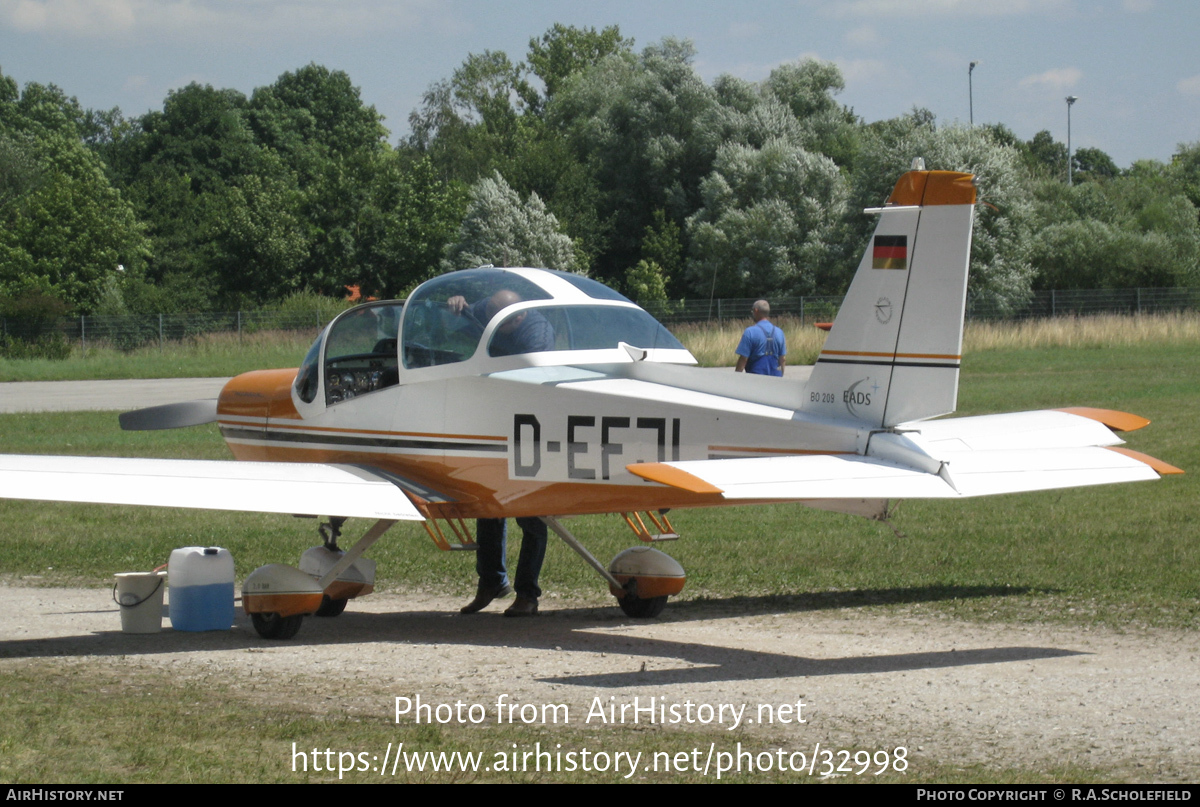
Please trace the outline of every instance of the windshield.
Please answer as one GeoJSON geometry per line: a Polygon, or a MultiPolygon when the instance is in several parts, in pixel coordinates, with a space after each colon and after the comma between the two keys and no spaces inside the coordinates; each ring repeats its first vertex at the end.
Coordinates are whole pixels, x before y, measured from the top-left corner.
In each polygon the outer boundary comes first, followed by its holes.
{"type": "Polygon", "coordinates": [[[324,330],[316,339],[305,356],[295,382],[294,387],[300,399],[306,403],[311,403],[316,399],[318,388],[320,351],[325,335],[324,330]]]}
{"type": "MultiPolygon", "coordinates": [[[[421,286],[409,301],[404,320],[402,360],[406,368],[433,366],[463,361],[474,354],[485,326],[502,309],[518,302],[549,299],[549,295],[537,285],[514,273],[491,269],[480,269],[448,273],[421,286]]],[[[511,352],[529,352],[529,348],[514,347],[511,352]]]]}
{"type": "MultiPolygon", "coordinates": [[[[324,358],[326,404],[333,404],[390,386],[398,383],[397,354],[397,331],[402,303],[391,302],[364,305],[346,312],[332,323],[326,336],[324,358]]],[[[315,370],[311,370],[312,380],[308,379],[310,356],[315,369],[316,358],[310,351],[297,383],[297,390],[302,400],[309,402],[315,397],[315,370]]]]}
{"type": "Polygon", "coordinates": [[[536,333],[536,350],[570,351],[618,348],[621,341],[638,348],[685,350],[684,346],[658,322],[643,310],[631,307],[597,306],[551,306],[516,312],[509,316],[498,326],[489,345],[489,356],[510,355],[515,352],[533,352],[513,350],[514,336],[526,331],[536,333]]]}

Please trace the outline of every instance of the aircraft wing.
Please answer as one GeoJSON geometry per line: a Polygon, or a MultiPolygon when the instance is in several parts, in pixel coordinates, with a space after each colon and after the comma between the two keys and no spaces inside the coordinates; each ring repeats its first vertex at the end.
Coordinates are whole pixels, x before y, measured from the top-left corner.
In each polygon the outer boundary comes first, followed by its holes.
{"type": "Polygon", "coordinates": [[[373,469],[349,465],[26,455],[0,455],[0,498],[156,506],[416,521],[423,519],[394,478],[373,469]]]}
{"type": "Polygon", "coordinates": [[[907,424],[895,433],[873,434],[865,455],[835,454],[632,464],[628,471],[649,480],[698,493],[720,493],[727,499],[859,499],[956,498],[1157,479],[1159,475],[1183,472],[1150,456],[1113,446],[1122,442],[1109,428],[1137,429],[1149,422],[1135,416],[1104,410],[1071,410],[1016,413],[907,424]]]}

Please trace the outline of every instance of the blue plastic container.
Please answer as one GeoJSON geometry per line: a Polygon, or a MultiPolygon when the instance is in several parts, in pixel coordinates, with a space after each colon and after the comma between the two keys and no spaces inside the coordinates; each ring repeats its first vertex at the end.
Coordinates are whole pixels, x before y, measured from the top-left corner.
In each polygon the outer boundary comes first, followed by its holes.
{"type": "Polygon", "coordinates": [[[229,630],[234,623],[234,564],[231,553],[227,549],[216,547],[186,547],[173,550],[168,563],[169,603],[169,616],[174,630],[190,631],[229,630]]]}

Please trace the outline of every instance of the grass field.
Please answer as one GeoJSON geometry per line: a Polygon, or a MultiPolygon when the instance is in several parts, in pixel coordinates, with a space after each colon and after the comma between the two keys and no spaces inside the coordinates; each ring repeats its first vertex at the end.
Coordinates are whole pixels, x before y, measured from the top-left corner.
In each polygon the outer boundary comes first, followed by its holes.
{"type": "MultiPolygon", "coordinates": [[[[734,611],[774,609],[862,609],[986,622],[1053,623],[1077,627],[1196,629],[1200,624],[1200,532],[1193,513],[1200,496],[1200,339],[1178,322],[1176,332],[1148,329],[1118,338],[1061,328],[1058,335],[1024,336],[1035,347],[1011,348],[999,337],[965,357],[958,412],[963,415],[1076,405],[1106,407],[1145,415],[1153,425],[1127,436],[1130,446],[1183,468],[1189,473],[1154,482],[948,502],[904,502],[892,522],[902,535],[878,523],[786,505],[677,512],[671,517],[685,538],[670,551],[689,571],[688,588],[673,607],[686,609],[690,600],[719,601],[734,611]]],[[[276,745],[290,737],[319,734],[330,746],[363,747],[407,739],[433,749],[463,746],[465,729],[408,728],[318,714],[301,704],[267,707],[212,685],[174,681],[166,673],[140,669],[118,672],[44,660],[0,668],[0,781],[295,781],[279,771],[276,745]],[[135,741],[119,725],[162,726],[155,742],[135,741]]],[[[314,522],[279,516],[0,501],[0,551],[7,580],[27,585],[110,586],[112,572],[157,567],[177,545],[219,544],[233,551],[239,578],[265,562],[293,562],[303,549],[315,543],[314,522]]],[[[0,452],[228,458],[215,427],[153,433],[121,433],[111,412],[0,416],[0,452]]],[[[468,596],[476,583],[470,556],[438,552],[418,525],[401,524],[372,550],[381,587],[468,596]]],[[[594,575],[558,542],[551,543],[541,585],[556,595],[588,604],[612,601],[594,575]]],[[[1034,771],[932,768],[902,781],[1103,781],[1106,772],[1056,767],[1050,762],[1034,771]]],[[[573,522],[576,532],[602,560],[631,544],[624,527],[615,517],[586,517],[573,522]]],[[[543,735],[514,729],[499,740],[527,743],[543,735]]]]}
{"type": "MultiPolygon", "coordinates": [[[[297,367],[317,332],[313,332],[267,331],[239,336],[232,333],[215,333],[158,346],[150,346],[127,352],[94,344],[86,349],[76,347],[68,359],[60,361],[0,359],[0,382],[136,378],[225,377],[255,369],[297,367]]],[[[964,333],[964,352],[969,355],[992,350],[1021,350],[1031,348],[1104,348],[1145,344],[1200,344],[1200,313],[1188,312],[1134,317],[1118,316],[1072,317],[1021,322],[968,322],[964,333]]],[[[734,351],[748,320],[717,323],[691,323],[674,326],[673,331],[704,367],[732,366],[736,359],[734,351]]],[[[776,319],[787,335],[790,363],[794,365],[813,364],[824,341],[825,332],[790,317],[776,319]]]]}

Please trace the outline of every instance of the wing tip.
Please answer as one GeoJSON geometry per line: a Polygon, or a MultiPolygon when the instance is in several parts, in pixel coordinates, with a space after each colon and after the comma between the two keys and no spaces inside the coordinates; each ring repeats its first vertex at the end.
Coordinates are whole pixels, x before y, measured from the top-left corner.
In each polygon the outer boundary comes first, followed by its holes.
{"type": "Polygon", "coordinates": [[[1116,431],[1135,431],[1149,425],[1151,421],[1138,415],[1114,410],[1090,407],[1068,407],[1055,410],[1097,421],[1116,431]]]}
{"type": "Polygon", "coordinates": [[[1184,474],[1185,472],[1181,469],[1149,455],[1126,448],[1117,446],[1106,446],[1108,450],[1124,455],[1149,466],[1156,472],[1161,475],[1169,475],[1184,474]]]}

